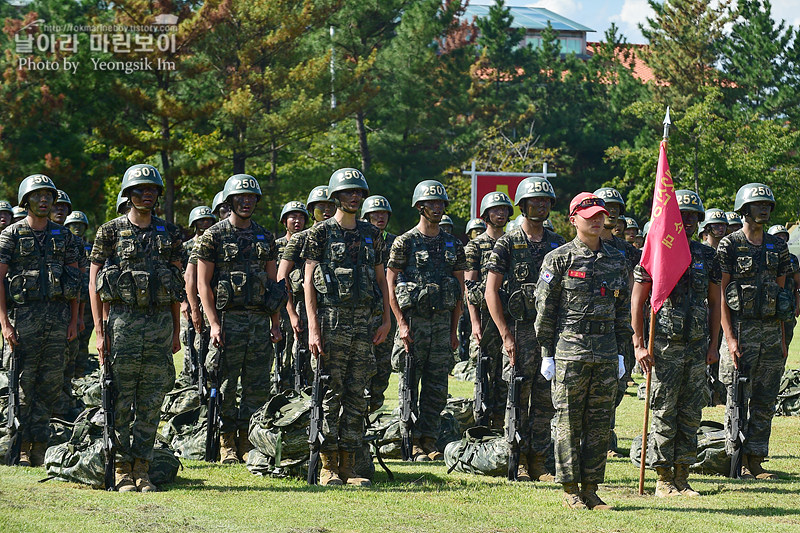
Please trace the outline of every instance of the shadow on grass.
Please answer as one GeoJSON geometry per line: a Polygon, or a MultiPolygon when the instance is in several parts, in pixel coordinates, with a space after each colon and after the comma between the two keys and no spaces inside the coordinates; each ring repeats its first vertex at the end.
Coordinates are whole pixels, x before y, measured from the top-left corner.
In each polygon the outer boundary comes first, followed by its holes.
{"type": "MultiPolygon", "coordinates": [[[[714,514],[726,514],[734,516],[751,517],[792,516],[797,516],[798,512],[797,508],[786,508],[771,506],[766,506],[762,507],[743,507],[726,509],[713,507],[671,507],[669,508],[659,507],[658,511],[687,512],[692,512],[714,514]]],[[[656,509],[652,506],[640,505],[631,505],[624,502],[615,503],[615,509],[618,511],[646,511],[656,509]]]]}

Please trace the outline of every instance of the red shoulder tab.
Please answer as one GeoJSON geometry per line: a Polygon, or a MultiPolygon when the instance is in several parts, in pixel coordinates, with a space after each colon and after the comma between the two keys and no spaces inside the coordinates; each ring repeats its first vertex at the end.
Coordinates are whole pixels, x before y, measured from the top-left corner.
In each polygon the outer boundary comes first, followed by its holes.
{"type": "Polygon", "coordinates": [[[584,279],[586,276],[586,272],[574,270],[569,270],[568,272],[568,276],[571,277],[584,279]]]}

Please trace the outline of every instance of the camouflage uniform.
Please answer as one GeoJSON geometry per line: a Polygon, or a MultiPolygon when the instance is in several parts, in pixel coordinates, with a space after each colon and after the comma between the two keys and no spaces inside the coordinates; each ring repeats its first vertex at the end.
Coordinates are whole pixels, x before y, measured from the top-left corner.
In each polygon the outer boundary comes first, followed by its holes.
{"type": "MultiPolygon", "coordinates": [[[[800,272],[800,262],[797,256],[790,253],[791,269],[791,273],[786,275],[785,288],[790,291],[793,296],[795,295],[798,288],[795,283],[794,276],[796,273],[800,272]]],[[[786,322],[784,328],[787,350],[792,340],[795,327],[797,323],[797,318],[793,317],[790,321],[786,322]]]]}
{"type": "MultiPolygon", "coordinates": [[[[397,328],[394,316],[390,314],[390,318],[392,325],[385,342],[373,346],[376,362],[376,373],[372,378],[369,386],[370,402],[370,412],[374,412],[383,405],[385,398],[385,392],[388,386],[392,370],[391,358],[393,347],[393,341],[397,328]]],[[[390,250],[397,236],[383,230],[382,234],[386,251],[390,250]]],[[[382,317],[374,317],[373,329],[377,329],[382,324],[382,317]]]]}
{"type": "MultiPolygon", "coordinates": [[[[721,274],[713,249],[690,239],[691,264],[657,314],[653,349],[654,361],[651,381],[651,407],[652,419],[647,457],[648,466],[671,468],[675,465],[691,465],[696,462],[697,433],[706,399],[705,381],[706,361],[709,339],[708,307],[706,301],[709,283],[720,284],[721,274]]],[[[644,268],[637,264],[634,271],[634,280],[638,283],[652,283],[652,279],[644,268]]]]}
{"type": "MultiPolygon", "coordinates": [[[[88,298],[89,266],[86,266],[87,270],[84,275],[84,294],[87,299],[84,306],[83,321],[85,326],[84,330],[78,333],[79,345],[78,351],[75,362],[75,377],[81,377],[88,373],[92,365],[92,361],[96,360],[89,352],[89,344],[94,328],[94,323],[91,306],[88,298]]],[[[84,255],[89,263],[88,259],[93,247],[93,243],[88,241],[83,240],[83,245],[84,255]]]]}
{"type": "MultiPolygon", "coordinates": [[[[289,354],[294,342],[294,332],[292,328],[287,310],[284,306],[280,311],[280,327],[282,334],[282,340],[274,345],[275,361],[275,371],[280,373],[282,366],[286,365],[286,356],[288,352],[289,354]]],[[[277,264],[279,266],[289,239],[286,234],[276,240],[276,248],[277,264]]],[[[283,379],[285,372],[281,376],[281,380],[283,379]]]]}
{"type": "MultiPolygon", "coordinates": [[[[304,298],[303,285],[305,260],[302,253],[310,227],[300,232],[293,234],[285,246],[281,259],[293,262],[294,266],[288,277],[287,286],[291,288],[295,309],[300,318],[300,322],[303,332],[302,347],[301,340],[292,335],[292,344],[288,345],[293,359],[297,358],[301,349],[305,347],[304,359],[301,363],[301,367],[304,371],[302,382],[310,384],[313,379],[313,369],[310,362],[311,358],[310,352],[307,348],[308,322],[304,298]]],[[[292,329],[290,324],[289,329],[292,329]]]]}
{"type": "Polygon", "coordinates": [[[552,395],[556,413],[555,455],[556,459],[556,482],[564,483],[600,484],[604,478],[609,436],[608,429],[616,395],[618,363],[617,355],[631,338],[630,313],[629,274],[624,256],[605,242],[598,252],[594,252],[576,237],[571,242],[545,255],[536,289],[536,310],[535,331],[544,357],[555,357],[555,375],[552,385],[552,395]]]}
{"type": "MultiPolygon", "coordinates": [[[[503,377],[502,338],[487,309],[484,296],[488,269],[489,257],[497,241],[484,232],[480,234],[465,245],[464,249],[468,271],[477,271],[479,284],[473,289],[468,291],[467,298],[480,309],[482,339],[480,344],[475,340],[474,336],[470,336],[469,349],[470,361],[477,362],[482,347],[489,358],[489,367],[488,371],[489,387],[486,393],[486,403],[490,425],[494,427],[502,427],[505,410],[505,402],[507,395],[507,384],[503,377]]],[[[481,378],[476,375],[476,382],[481,378]]]]}
{"type": "Polygon", "coordinates": [[[239,432],[240,436],[247,433],[251,416],[270,398],[270,371],[272,364],[271,319],[264,307],[266,284],[266,262],[275,261],[277,252],[273,235],[253,220],[248,228],[236,228],[228,218],[209,227],[198,239],[195,249],[196,259],[214,263],[214,270],[211,282],[219,314],[224,342],[223,357],[219,356],[220,347],[210,346],[206,366],[212,368],[215,362],[219,365],[221,383],[220,434],[239,432]],[[237,388],[241,378],[241,397],[237,408],[237,388]],[[226,287],[230,298],[226,304],[221,292],[226,287]]]}
{"type": "MultiPolygon", "coordinates": [[[[182,374],[191,380],[194,379],[186,374],[191,367],[191,356],[188,348],[189,342],[189,322],[181,312],[180,323],[180,336],[181,342],[184,347],[184,365],[182,374]]],[[[194,236],[182,244],[181,255],[182,270],[185,274],[192,251],[197,240],[197,236],[194,236]]],[[[196,259],[194,263],[196,266],[196,259]]]]}
{"type": "MultiPolygon", "coordinates": [[[[72,419],[78,414],[72,412],[77,406],[72,390],[72,379],[76,377],[76,365],[81,346],[80,336],[68,342],[64,363],[64,376],[61,394],[53,409],[53,413],[60,418],[72,419]]],[[[86,307],[90,307],[88,300],[88,275],[89,263],[86,248],[86,242],[79,236],[73,235],[78,252],[78,268],[83,270],[81,277],[81,288],[80,301],[86,302],[86,307]]]]}
{"type": "Polygon", "coordinates": [[[8,265],[6,296],[15,303],[9,305],[9,318],[16,331],[19,343],[14,352],[20,362],[19,375],[21,438],[23,442],[47,443],[49,438],[49,419],[64,384],[64,365],[67,346],[67,331],[71,316],[67,298],[75,300],[80,289],[81,279],[79,271],[66,265],[78,262],[80,252],[73,235],[64,227],[49,220],[43,231],[32,231],[25,218],[7,227],[0,235],[0,263],[8,265]],[[53,276],[62,282],[51,283],[53,276]]]}
{"type": "MultiPolygon", "coordinates": [[[[416,383],[412,384],[415,390],[421,384],[417,405],[411,406],[419,419],[414,426],[414,438],[438,438],[441,418],[440,414],[446,404],[448,387],[448,375],[454,363],[450,341],[452,311],[461,295],[459,284],[453,273],[466,270],[466,260],[461,242],[452,235],[442,231],[435,237],[424,236],[416,227],[397,237],[391,249],[387,266],[402,271],[409,285],[409,292],[418,296],[426,285],[436,285],[439,294],[420,298],[412,297],[414,304],[409,313],[415,368],[416,383]],[[417,285],[414,290],[411,284],[417,285]]],[[[397,370],[402,368],[406,352],[398,331],[395,336],[391,363],[397,370]]]]}
{"type": "Polygon", "coordinates": [[[317,262],[314,277],[314,284],[317,294],[317,308],[324,354],[324,369],[331,376],[323,400],[323,450],[332,451],[340,450],[354,452],[361,448],[364,432],[364,420],[368,408],[365,390],[376,370],[376,365],[371,342],[375,332],[373,317],[383,306],[382,296],[376,282],[375,268],[383,266],[385,255],[385,244],[377,227],[362,221],[356,221],[356,229],[343,229],[334,217],[309,228],[302,253],[304,259],[317,262]]]}
{"type": "MultiPolygon", "coordinates": [[[[775,299],[768,297],[767,293],[774,290],[776,278],[790,275],[791,263],[787,246],[780,238],[764,232],[762,244],[758,247],[748,242],[743,230],[738,230],[722,239],[717,251],[721,270],[731,276],[731,282],[736,282],[743,288],[742,293],[744,312],[731,311],[731,320],[738,337],[739,348],[742,354],[739,367],[750,378],[746,394],[750,399],[743,454],[763,457],[767,456],[772,419],[775,412],[775,403],[785,362],[782,353],[781,323],[775,316],[775,299]],[[758,302],[762,303],[761,309],[756,309],[758,302]]],[[[733,361],[723,334],[720,364],[720,379],[728,388],[727,413],[732,411],[733,361]]],[[[730,423],[729,416],[726,416],[726,428],[730,423]]]]}
{"type": "Polygon", "coordinates": [[[152,461],[155,436],[160,416],[160,409],[165,395],[173,387],[175,375],[172,353],[173,319],[171,305],[182,297],[183,285],[179,270],[172,263],[180,261],[181,243],[180,230],[174,225],[153,215],[150,226],[141,228],[131,223],[125,215],[105,223],[98,229],[93,248],[89,258],[93,264],[106,265],[98,274],[97,291],[103,301],[110,301],[108,328],[111,344],[109,348],[112,373],[114,377],[115,430],[118,441],[117,460],[124,464],[136,459],[152,461]],[[158,281],[145,280],[150,290],[138,291],[135,283],[142,278],[133,272],[144,272],[158,281]],[[118,268],[119,278],[116,282],[110,280],[112,271],[118,268]],[[140,291],[146,296],[137,302],[140,291]]]}
{"type": "MultiPolygon", "coordinates": [[[[533,454],[543,456],[549,451],[551,440],[551,421],[555,412],[552,401],[550,384],[539,371],[541,364],[541,353],[534,326],[536,312],[533,297],[542,262],[546,254],[566,243],[563,237],[544,228],[541,242],[531,242],[520,226],[499,238],[488,260],[487,269],[504,277],[503,288],[506,295],[510,296],[520,291],[521,300],[513,299],[517,304],[522,303],[521,307],[513,313],[522,318],[518,324],[508,313],[506,319],[510,330],[516,339],[517,367],[523,379],[520,396],[521,428],[520,452],[526,455],[533,454]]],[[[510,381],[511,369],[508,355],[503,352],[503,377],[510,381]]]]}

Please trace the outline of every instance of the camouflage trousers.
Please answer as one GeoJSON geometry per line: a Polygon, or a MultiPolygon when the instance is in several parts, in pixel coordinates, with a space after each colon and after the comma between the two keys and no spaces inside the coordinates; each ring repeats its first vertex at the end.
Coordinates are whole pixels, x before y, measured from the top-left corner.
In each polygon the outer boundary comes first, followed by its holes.
{"type": "Polygon", "coordinates": [[[62,390],[64,379],[64,362],[67,344],[67,330],[71,312],[66,302],[49,302],[38,302],[16,307],[11,311],[11,324],[15,328],[19,342],[14,353],[19,362],[20,413],[21,435],[23,440],[33,442],[49,442],[49,423],[53,408],[62,390]]]}
{"type": "MultiPolygon", "coordinates": [[[[738,335],[740,350],[743,358],[739,361],[739,370],[743,372],[750,378],[745,393],[749,400],[749,410],[744,433],[745,439],[743,450],[744,454],[767,457],[772,419],[774,417],[776,400],[785,363],[782,353],[781,340],[781,322],[773,320],[734,320],[733,326],[738,335]]],[[[727,345],[727,340],[723,338],[720,355],[720,379],[727,387],[726,431],[730,431],[730,414],[733,408],[733,361],[727,345]]]]}
{"type": "MultiPolygon", "coordinates": [[[[611,416],[610,429],[613,434],[616,423],[616,411],[622,401],[627,390],[627,384],[631,377],[632,370],[635,365],[635,358],[632,340],[626,344],[623,350],[623,355],[626,371],[622,378],[617,381],[617,392],[615,398],[614,410],[611,416]]],[[[613,437],[610,441],[610,444],[613,448],[617,438],[613,437]]]]}
{"type": "Polygon", "coordinates": [[[224,348],[222,357],[219,356],[219,348],[210,346],[206,362],[207,368],[212,368],[215,363],[219,364],[221,405],[220,410],[220,433],[228,433],[248,429],[251,416],[270,399],[270,371],[272,367],[273,351],[270,333],[271,324],[270,317],[264,312],[253,310],[238,309],[219,312],[223,323],[224,348]],[[237,408],[237,390],[241,379],[241,398],[237,408]]]}
{"type": "MultiPolygon", "coordinates": [[[[520,449],[523,454],[545,454],[549,452],[551,441],[551,422],[555,412],[550,383],[540,374],[541,362],[541,350],[536,338],[532,321],[520,322],[516,334],[517,364],[523,378],[520,397],[520,410],[521,414],[520,427],[521,442],[520,449]]],[[[506,382],[510,381],[511,369],[507,354],[503,350],[503,375],[506,382]]],[[[510,320],[509,325],[514,335],[515,321],[510,320]]]]}
{"type": "Polygon", "coordinates": [[[58,399],[55,403],[52,411],[53,415],[59,418],[67,418],[73,408],[77,406],[72,389],[72,380],[76,375],[76,362],[80,346],[80,341],[78,337],[67,343],[64,360],[63,383],[61,391],[58,399]]]}
{"type": "Polygon", "coordinates": [[[649,467],[672,467],[677,464],[690,465],[696,463],[697,453],[697,430],[701,421],[703,408],[707,402],[705,386],[706,380],[706,355],[708,347],[708,338],[688,343],[671,340],[656,334],[654,346],[654,362],[651,386],[651,423],[647,454],[647,463],[649,467]]]}
{"type": "MultiPolygon", "coordinates": [[[[504,425],[505,410],[508,392],[508,384],[503,377],[504,365],[504,356],[502,338],[492,319],[488,318],[483,323],[483,333],[480,345],[475,341],[474,337],[470,337],[470,360],[477,362],[481,347],[489,358],[488,373],[489,388],[486,392],[486,400],[487,412],[490,428],[501,429],[504,425]]],[[[476,382],[481,377],[476,375],[476,382]]],[[[475,418],[478,418],[476,413],[475,418]]]]}
{"type": "Polygon", "coordinates": [[[591,361],[568,361],[555,359],[556,371],[552,384],[552,396],[556,411],[555,463],[556,463],[556,483],[581,483],[598,484],[603,482],[607,457],[610,419],[613,410],[617,384],[617,359],[591,361]]]}
{"type": "MultiPolygon", "coordinates": [[[[392,371],[392,366],[391,362],[393,346],[393,340],[396,334],[397,327],[395,319],[392,314],[391,319],[391,328],[386,339],[383,343],[373,346],[376,363],[376,372],[370,381],[369,386],[370,404],[369,408],[370,412],[375,412],[384,404],[385,398],[385,392],[388,387],[390,378],[392,371]]],[[[373,328],[376,329],[382,324],[382,317],[374,317],[373,328]]]]}
{"type": "Polygon", "coordinates": [[[291,361],[288,362],[292,365],[292,370],[290,373],[292,381],[294,378],[294,365],[296,360],[300,358],[300,365],[302,376],[301,382],[307,385],[311,385],[314,373],[314,369],[311,360],[311,355],[308,349],[308,320],[303,301],[296,304],[296,310],[300,318],[300,322],[302,330],[301,339],[297,336],[293,336],[293,341],[291,347],[291,361]],[[306,351],[301,354],[301,349],[306,351]]]}
{"type": "MultiPolygon", "coordinates": [[[[411,316],[411,334],[413,341],[413,351],[415,375],[415,381],[412,385],[412,390],[420,392],[412,396],[418,400],[411,407],[418,418],[413,431],[413,437],[425,437],[438,438],[439,434],[441,418],[440,414],[446,404],[448,392],[448,375],[454,364],[453,354],[450,343],[451,317],[452,313],[447,311],[433,313],[431,317],[411,316]]],[[[392,354],[392,364],[394,368],[403,371],[406,353],[398,332],[395,336],[392,354]]],[[[402,374],[400,388],[406,376],[402,374]]]]}
{"type": "Polygon", "coordinates": [[[111,339],[111,363],[114,385],[115,430],[119,444],[116,460],[127,463],[135,459],[152,460],[155,437],[160,418],[160,410],[166,393],[174,387],[175,373],[172,354],[173,319],[169,308],[150,313],[132,308],[112,304],[109,314],[108,326],[111,339]]]}
{"type": "Polygon", "coordinates": [[[293,387],[292,378],[292,365],[291,356],[294,343],[294,332],[287,312],[284,307],[280,313],[280,327],[283,337],[281,341],[273,344],[274,360],[274,369],[271,377],[272,383],[272,392],[275,393],[293,387]]]}
{"type": "Polygon", "coordinates": [[[322,333],[324,357],[322,363],[324,371],[331,376],[323,400],[323,423],[322,430],[325,440],[321,449],[333,451],[337,449],[349,451],[356,451],[362,447],[367,411],[367,401],[365,390],[376,370],[375,358],[373,351],[372,338],[374,334],[373,319],[370,308],[348,308],[322,307],[317,310],[322,333]]]}

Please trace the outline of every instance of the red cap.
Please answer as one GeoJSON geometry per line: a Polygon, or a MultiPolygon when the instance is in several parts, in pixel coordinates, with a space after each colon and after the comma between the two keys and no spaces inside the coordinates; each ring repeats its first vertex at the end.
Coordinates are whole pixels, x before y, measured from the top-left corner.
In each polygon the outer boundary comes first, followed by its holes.
{"type": "Polygon", "coordinates": [[[607,215],[609,214],[605,207],[604,200],[592,193],[588,192],[581,192],[573,198],[570,204],[570,216],[577,214],[586,219],[590,218],[596,214],[601,212],[607,215]]]}

